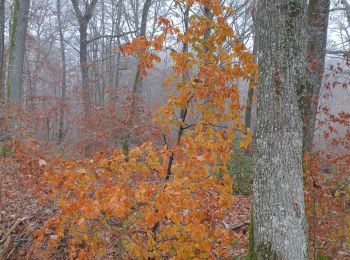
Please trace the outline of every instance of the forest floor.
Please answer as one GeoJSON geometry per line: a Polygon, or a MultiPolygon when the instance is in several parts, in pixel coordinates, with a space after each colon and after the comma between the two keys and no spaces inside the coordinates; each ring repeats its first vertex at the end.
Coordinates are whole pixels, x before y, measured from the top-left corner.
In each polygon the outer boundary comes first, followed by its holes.
{"type": "MultiPolygon", "coordinates": [[[[1,159],[0,170],[0,259],[41,259],[33,248],[33,234],[49,217],[53,216],[55,208],[48,205],[43,205],[34,194],[29,187],[27,180],[27,176],[20,173],[19,164],[12,159],[1,159]]],[[[313,182],[313,189],[306,190],[307,198],[309,233],[310,244],[309,247],[310,259],[350,259],[350,202],[349,198],[342,195],[342,188],[334,182],[335,178],[328,172],[323,172],[318,179],[316,184],[313,182]]],[[[252,196],[236,195],[232,205],[228,208],[224,224],[232,229],[238,239],[234,243],[232,255],[239,256],[245,255],[248,244],[248,239],[251,202],[252,196]]],[[[63,248],[62,252],[58,252],[54,259],[65,259],[66,253],[63,248]]]]}
{"type": "MultiPolygon", "coordinates": [[[[8,159],[6,160],[2,159],[0,166],[0,197],[0,259],[40,259],[33,248],[33,234],[47,219],[53,215],[54,209],[42,204],[36,197],[30,189],[26,179],[27,177],[19,172],[19,165],[8,159]]],[[[243,255],[246,251],[248,244],[248,233],[250,217],[251,196],[246,196],[236,195],[231,207],[227,209],[227,213],[224,221],[226,225],[234,229],[235,237],[240,238],[235,241],[234,249],[231,255],[243,255]]],[[[61,255],[57,254],[55,259],[63,259],[67,252],[61,252],[61,255]]]]}
{"type": "Polygon", "coordinates": [[[31,245],[33,240],[33,232],[42,225],[45,220],[52,215],[52,210],[45,205],[45,206],[40,203],[27,184],[26,176],[21,174],[19,170],[19,164],[9,159],[2,159],[0,167],[1,176],[0,185],[0,236],[1,240],[0,245],[0,258],[7,259],[32,259],[31,245]]]}

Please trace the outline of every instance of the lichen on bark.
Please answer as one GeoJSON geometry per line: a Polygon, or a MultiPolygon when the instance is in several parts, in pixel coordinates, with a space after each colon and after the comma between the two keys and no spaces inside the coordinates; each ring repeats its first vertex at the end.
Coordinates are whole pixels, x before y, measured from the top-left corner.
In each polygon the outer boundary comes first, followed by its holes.
{"type": "Polygon", "coordinates": [[[273,1],[261,0],[258,2],[259,16],[259,85],[257,89],[257,120],[255,132],[254,159],[254,170],[255,174],[254,187],[254,256],[250,259],[298,259],[302,260],[307,258],[305,223],[304,196],[303,188],[302,151],[303,136],[302,127],[302,115],[298,99],[300,90],[304,85],[304,80],[306,57],[306,33],[305,22],[306,0],[277,0],[273,1]]]}
{"type": "Polygon", "coordinates": [[[255,253],[256,257],[255,259],[272,260],[281,260],[283,259],[282,256],[275,251],[274,250],[270,242],[264,242],[266,243],[261,243],[256,246],[256,248],[257,248],[255,253]]]}

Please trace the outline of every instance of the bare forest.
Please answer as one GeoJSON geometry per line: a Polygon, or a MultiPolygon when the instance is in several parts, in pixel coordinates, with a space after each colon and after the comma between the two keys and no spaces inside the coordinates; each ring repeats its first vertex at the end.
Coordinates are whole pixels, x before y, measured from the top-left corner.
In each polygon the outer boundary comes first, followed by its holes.
{"type": "Polygon", "coordinates": [[[0,0],[0,259],[190,259],[301,260],[350,259],[350,0],[58,0],[0,0]]]}

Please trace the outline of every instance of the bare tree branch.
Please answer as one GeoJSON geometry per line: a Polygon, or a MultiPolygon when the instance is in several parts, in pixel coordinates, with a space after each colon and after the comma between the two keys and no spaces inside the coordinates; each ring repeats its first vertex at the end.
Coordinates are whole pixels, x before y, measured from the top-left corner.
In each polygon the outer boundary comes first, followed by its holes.
{"type": "Polygon", "coordinates": [[[88,44],[100,39],[105,38],[120,38],[125,36],[129,34],[135,33],[138,31],[136,30],[132,31],[126,32],[116,35],[103,35],[97,36],[87,41],[88,44]]]}
{"type": "Polygon", "coordinates": [[[341,50],[328,50],[327,49],[326,54],[335,55],[345,55],[349,56],[349,51],[341,50]]]}
{"type": "Polygon", "coordinates": [[[328,11],[330,12],[342,11],[346,11],[346,8],[333,8],[328,11]]]}

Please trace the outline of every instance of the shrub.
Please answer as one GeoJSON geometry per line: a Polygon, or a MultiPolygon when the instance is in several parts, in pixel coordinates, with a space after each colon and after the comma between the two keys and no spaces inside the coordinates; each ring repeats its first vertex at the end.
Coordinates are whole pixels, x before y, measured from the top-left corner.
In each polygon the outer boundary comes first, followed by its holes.
{"type": "Polygon", "coordinates": [[[253,177],[254,179],[253,168],[253,158],[252,153],[239,149],[237,145],[234,145],[233,152],[234,150],[234,156],[233,154],[234,159],[228,165],[229,169],[229,173],[233,178],[233,193],[246,196],[252,193],[253,177]]]}

